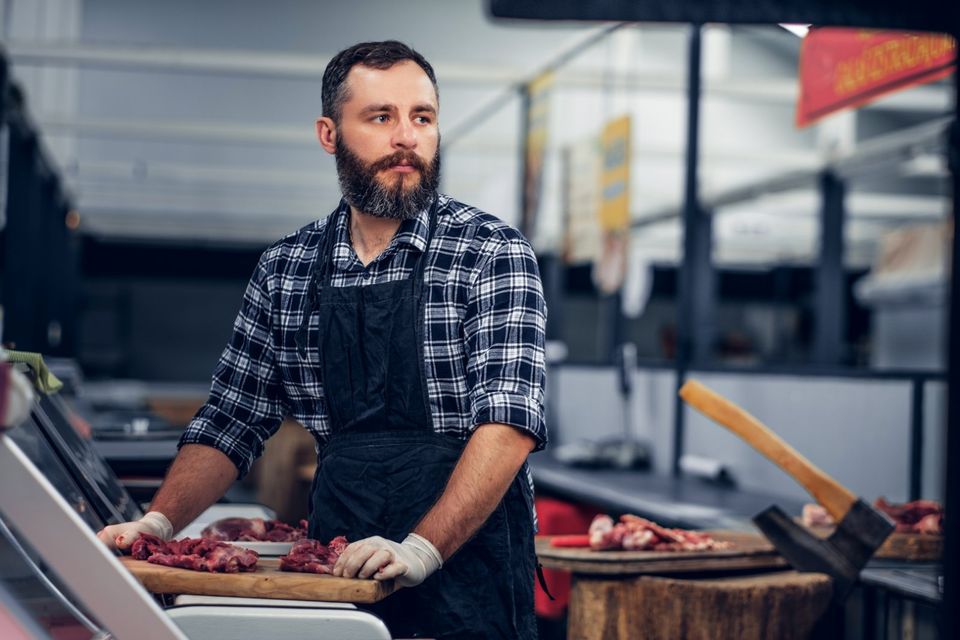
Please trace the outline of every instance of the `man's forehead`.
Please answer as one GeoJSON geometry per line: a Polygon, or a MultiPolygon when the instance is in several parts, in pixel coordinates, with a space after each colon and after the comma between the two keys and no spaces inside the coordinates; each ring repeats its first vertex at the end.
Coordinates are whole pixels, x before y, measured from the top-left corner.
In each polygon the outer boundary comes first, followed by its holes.
{"type": "Polygon", "coordinates": [[[436,89],[426,72],[417,64],[410,60],[403,60],[384,70],[360,64],[353,65],[346,78],[347,103],[358,99],[365,101],[370,100],[387,103],[392,102],[391,98],[411,97],[420,102],[425,102],[437,107],[436,89]]]}

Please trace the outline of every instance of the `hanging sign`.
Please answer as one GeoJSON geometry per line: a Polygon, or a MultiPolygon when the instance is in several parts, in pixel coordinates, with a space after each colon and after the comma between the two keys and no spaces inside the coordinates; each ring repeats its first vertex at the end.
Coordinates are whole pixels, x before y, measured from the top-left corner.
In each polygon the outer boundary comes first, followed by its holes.
{"type": "Polygon", "coordinates": [[[604,128],[601,134],[602,169],[600,179],[600,190],[601,201],[599,214],[601,227],[604,231],[625,229],[630,223],[629,204],[630,133],[630,116],[626,115],[609,122],[604,128]]]}
{"type": "Polygon", "coordinates": [[[562,170],[564,225],[564,240],[563,259],[566,264],[582,264],[595,262],[600,254],[600,233],[598,207],[599,199],[599,181],[600,161],[599,144],[596,136],[571,144],[562,151],[562,170]]]}
{"type": "Polygon", "coordinates": [[[535,231],[535,226],[541,198],[544,159],[548,137],[549,99],[554,79],[553,73],[545,73],[530,82],[526,88],[528,99],[526,118],[527,135],[525,141],[523,197],[523,208],[521,212],[521,230],[527,237],[531,237],[535,231]]]}
{"type": "Polygon", "coordinates": [[[631,146],[630,141],[631,123],[630,116],[626,115],[611,121],[605,126],[601,134],[601,160],[599,222],[601,233],[601,253],[594,266],[594,282],[603,293],[612,293],[618,290],[623,282],[626,266],[630,219],[630,166],[631,146]]]}
{"type": "Polygon", "coordinates": [[[811,28],[801,44],[799,69],[800,87],[796,116],[797,127],[804,127],[834,112],[864,105],[892,92],[946,77],[956,69],[957,47],[955,40],[947,35],[821,27],[811,28]]]}

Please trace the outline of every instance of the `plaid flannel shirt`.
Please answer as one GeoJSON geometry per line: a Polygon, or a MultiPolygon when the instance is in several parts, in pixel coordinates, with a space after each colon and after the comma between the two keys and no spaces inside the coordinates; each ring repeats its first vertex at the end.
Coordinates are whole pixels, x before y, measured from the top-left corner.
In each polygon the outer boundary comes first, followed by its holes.
{"type": "MultiPolygon", "coordinates": [[[[466,440],[477,426],[488,423],[508,424],[535,437],[538,451],[548,442],[543,410],[546,309],[536,260],[531,247],[518,231],[492,216],[441,194],[438,202],[436,231],[426,255],[424,275],[426,292],[424,362],[434,431],[466,440]]],[[[342,201],[334,216],[315,221],[271,246],[263,253],[243,297],[230,340],[215,369],[209,399],[192,420],[179,442],[210,445],[228,455],[243,477],[286,415],[297,420],[315,436],[319,450],[331,435],[330,420],[319,375],[317,314],[310,319],[306,359],[298,354],[295,339],[306,305],[308,281],[328,222],[335,219],[332,286],[364,286],[410,278],[417,256],[426,250],[429,209],[402,224],[386,250],[365,268],[352,250],[347,227],[346,205],[342,201]]]]}

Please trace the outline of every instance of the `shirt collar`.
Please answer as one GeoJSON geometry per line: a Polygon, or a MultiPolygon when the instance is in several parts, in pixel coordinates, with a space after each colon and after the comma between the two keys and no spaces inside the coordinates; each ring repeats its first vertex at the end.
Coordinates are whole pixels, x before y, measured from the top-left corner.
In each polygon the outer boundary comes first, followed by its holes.
{"type": "MultiPolygon", "coordinates": [[[[397,232],[384,253],[388,252],[400,245],[407,245],[418,251],[426,251],[429,231],[429,217],[433,207],[431,202],[413,218],[402,222],[397,232]]],[[[359,266],[359,261],[351,245],[348,227],[349,215],[349,205],[342,200],[335,218],[335,230],[336,236],[332,258],[337,269],[346,270],[359,266]]]]}

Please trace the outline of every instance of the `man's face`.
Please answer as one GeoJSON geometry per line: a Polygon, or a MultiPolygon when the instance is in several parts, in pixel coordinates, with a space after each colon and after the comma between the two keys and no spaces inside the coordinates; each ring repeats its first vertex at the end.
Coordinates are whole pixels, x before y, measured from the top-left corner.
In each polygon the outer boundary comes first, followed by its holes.
{"type": "Polygon", "coordinates": [[[347,98],[343,103],[339,125],[335,129],[335,154],[340,185],[347,202],[360,211],[380,217],[403,219],[415,217],[433,198],[439,182],[440,164],[437,96],[429,78],[417,64],[411,61],[404,61],[382,70],[356,65],[347,76],[347,98]]]}

